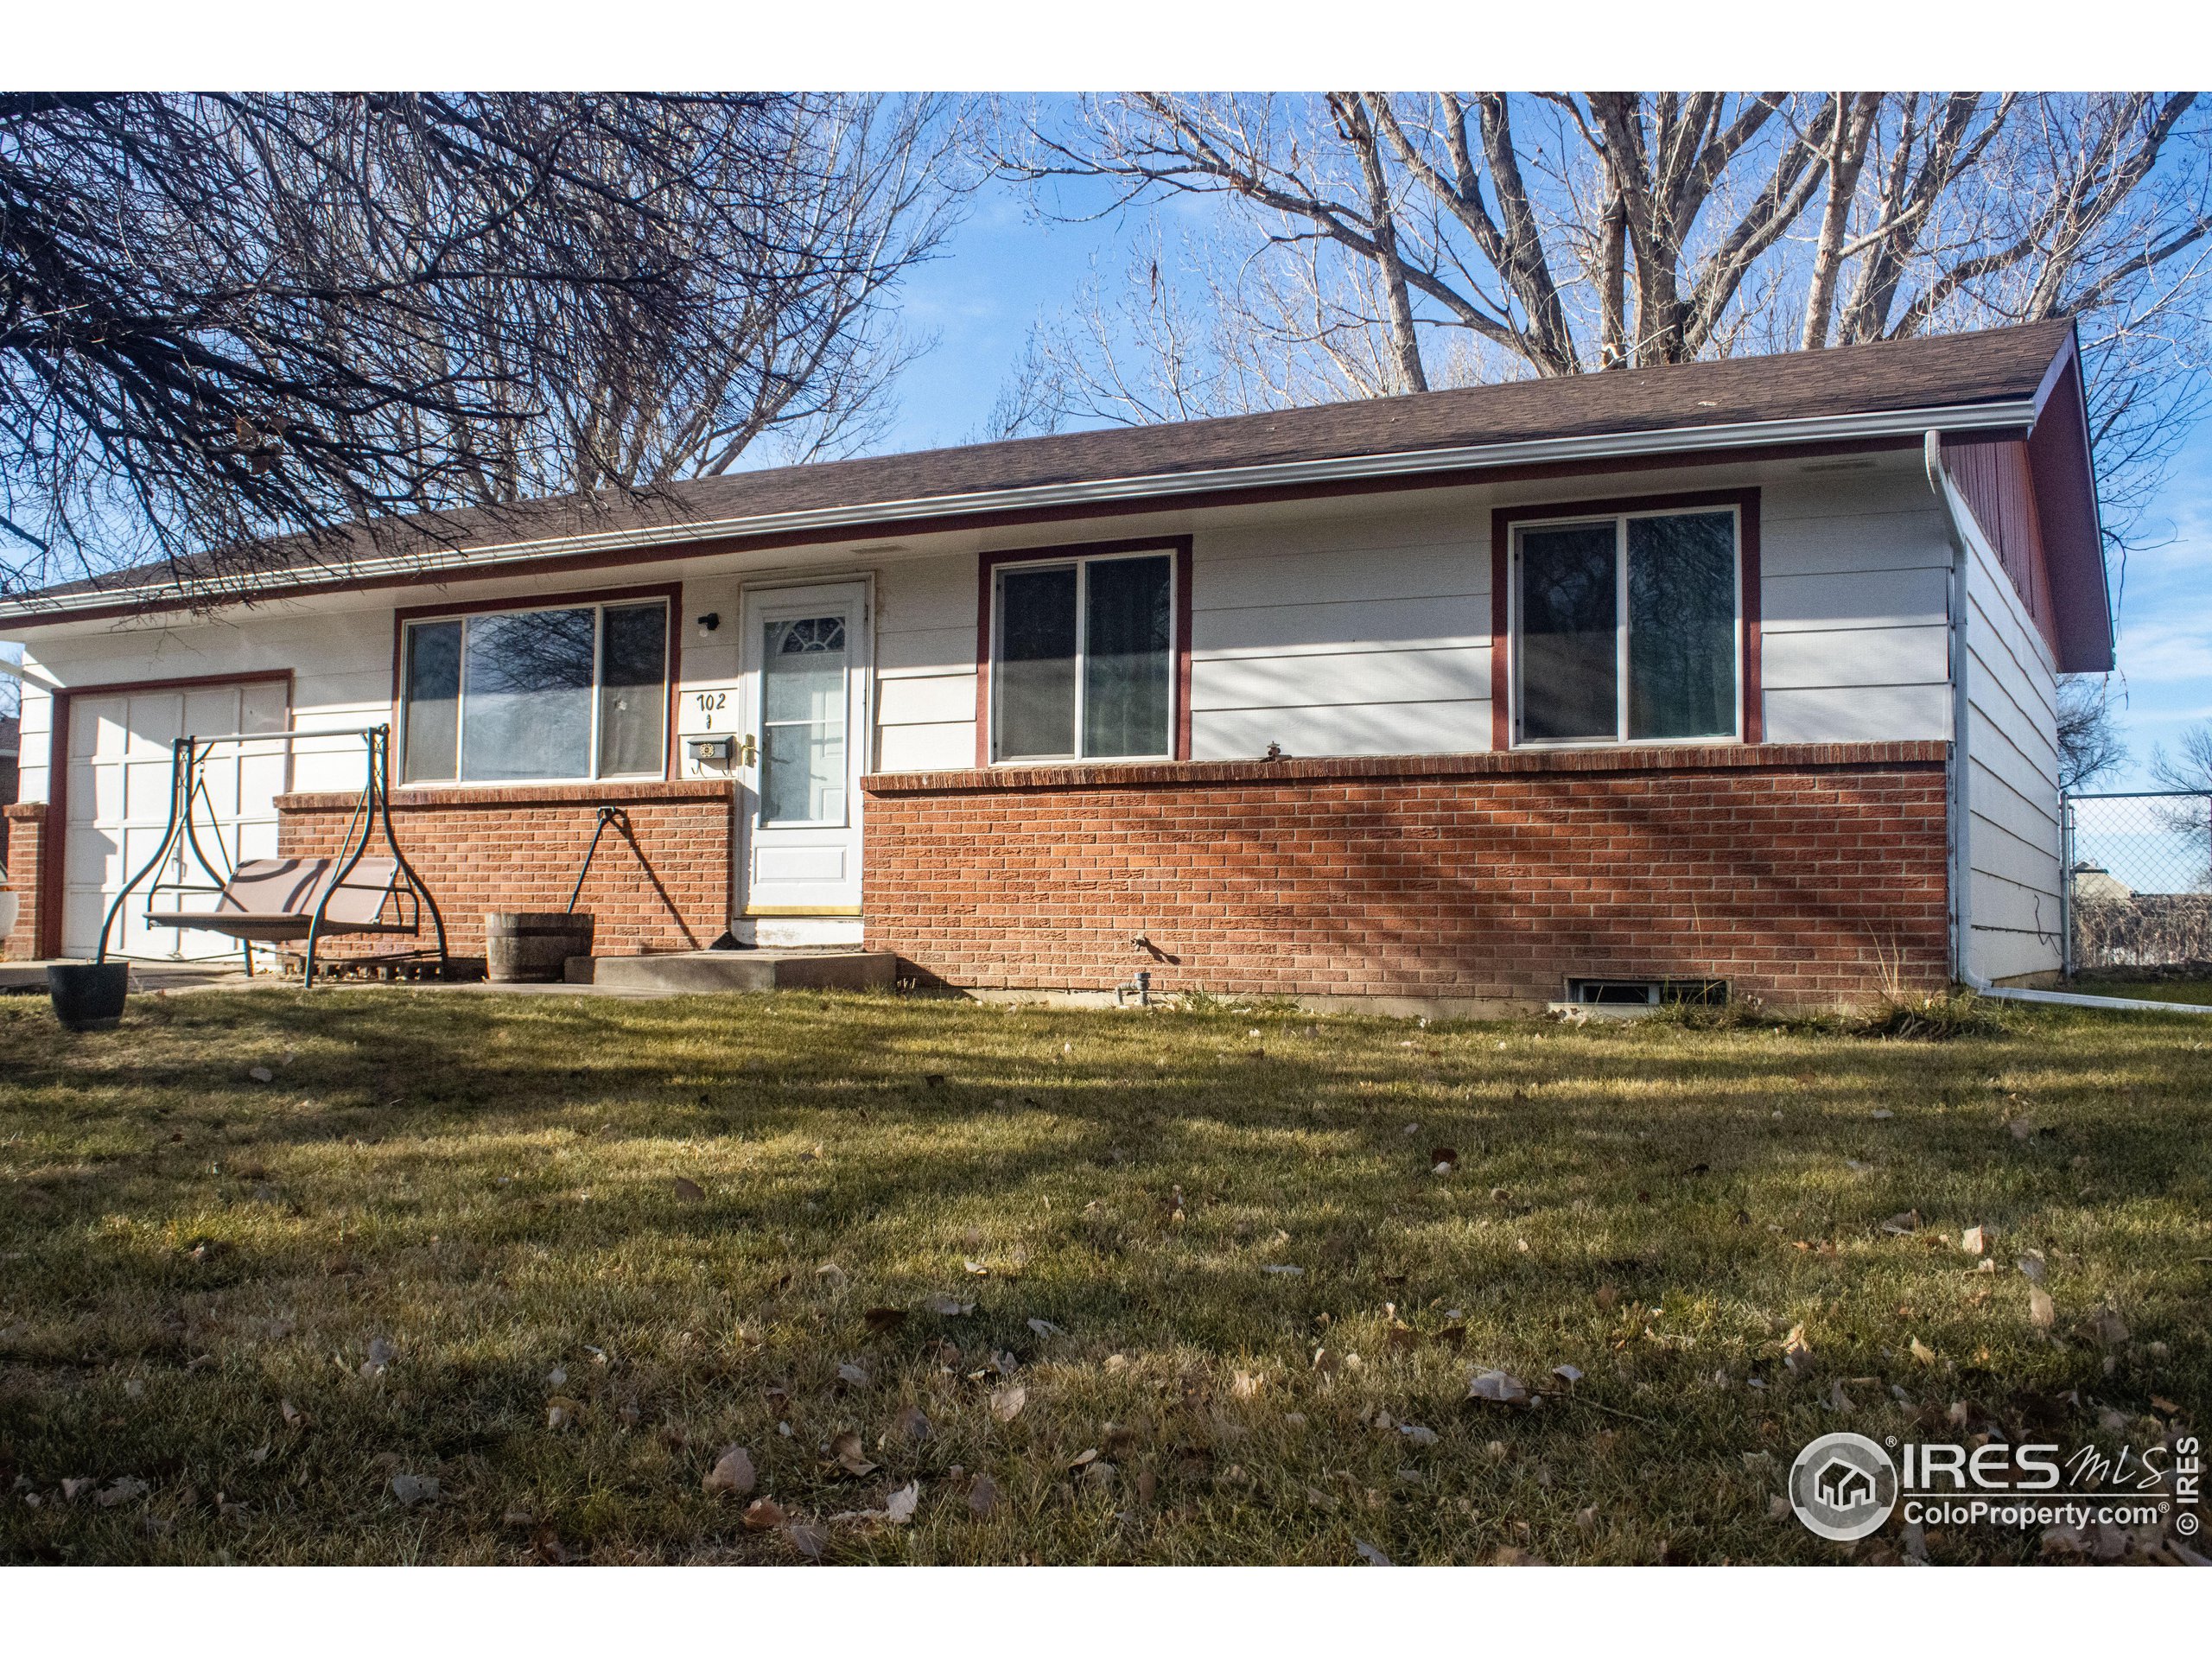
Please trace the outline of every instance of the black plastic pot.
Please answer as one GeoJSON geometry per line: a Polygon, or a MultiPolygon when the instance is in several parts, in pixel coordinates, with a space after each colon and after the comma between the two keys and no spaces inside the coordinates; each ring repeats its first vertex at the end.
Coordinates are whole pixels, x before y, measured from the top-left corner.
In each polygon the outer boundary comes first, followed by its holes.
{"type": "Polygon", "coordinates": [[[81,1032],[116,1028],[124,1007],[129,983],[128,963],[58,963],[47,968],[50,995],[55,1016],[67,1028],[81,1032]]]}

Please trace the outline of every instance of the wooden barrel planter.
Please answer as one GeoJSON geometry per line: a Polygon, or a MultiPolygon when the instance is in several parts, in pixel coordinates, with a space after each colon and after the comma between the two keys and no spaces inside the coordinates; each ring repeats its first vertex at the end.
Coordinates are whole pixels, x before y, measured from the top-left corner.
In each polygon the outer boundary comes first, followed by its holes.
{"type": "Polygon", "coordinates": [[[594,931],[594,917],[587,913],[552,912],[491,912],[486,916],[486,978],[493,982],[558,982],[564,978],[566,961],[572,957],[588,957],[592,953],[594,931]]]}

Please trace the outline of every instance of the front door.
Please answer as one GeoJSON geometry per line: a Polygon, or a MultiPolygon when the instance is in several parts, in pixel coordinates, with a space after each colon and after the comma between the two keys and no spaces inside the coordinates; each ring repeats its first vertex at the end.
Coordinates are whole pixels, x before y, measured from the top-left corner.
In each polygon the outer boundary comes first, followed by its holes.
{"type": "Polygon", "coordinates": [[[739,772],[746,791],[741,810],[746,834],[744,914],[750,918],[859,916],[861,903],[859,779],[866,769],[869,747],[870,620],[866,582],[754,590],[746,595],[742,692],[753,736],[739,772]]]}

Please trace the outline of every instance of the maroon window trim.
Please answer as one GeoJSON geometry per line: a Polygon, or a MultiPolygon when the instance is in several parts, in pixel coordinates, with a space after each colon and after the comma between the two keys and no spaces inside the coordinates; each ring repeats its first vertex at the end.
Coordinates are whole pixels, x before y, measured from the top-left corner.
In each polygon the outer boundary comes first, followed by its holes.
{"type": "Polygon", "coordinates": [[[1510,652],[1510,537],[1513,526],[1524,521],[1729,505],[1738,510],[1741,629],[1742,743],[1764,742],[1759,509],[1761,490],[1750,488],[1522,505],[1493,510],[1491,568],[1491,627],[1492,748],[1502,751],[1512,748],[1510,652]]]}
{"type": "Polygon", "coordinates": [[[1176,639],[1172,689],[1173,760],[1186,760],[1191,758],[1191,582],[1193,537],[1182,535],[1091,542],[982,553],[978,562],[977,671],[976,766],[990,768],[991,667],[995,614],[995,574],[1001,565],[1055,561],[1102,555],[1166,550],[1174,555],[1176,639]]]}
{"type": "MultiPolygon", "coordinates": [[[[683,635],[683,586],[680,582],[613,588],[571,591],[396,608],[394,614],[391,675],[391,722],[396,734],[401,730],[404,635],[408,623],[492,612],[561,607],[565,606],[619,604],[631,601],[661,598],[668,604],[669,633],[663,781],[678,776],[675,766],[683,635]]],[[[396,790],[408,787],[397,778],[397,743],[387,747],[387,787],[396,790]]],[[[455,784],[415,785],[411,787],[456,787],[496,792],[501,785],[455,784]]],[[[579,782],[624,781],[587,779],[579,782]]]]}
{"type": "Polygon", "coordinates": [[[42,957],[60,957],[62,948],[62,907],[66,889],[69,728],[73,702],[77,698],[238,684],[283,683],[286,688],[287,729],[294,705],[292,669],[280,669],[174,677],[56,688],[50,694],[47,814],[41,849],[39,938],[35,948],[42,957]]]}

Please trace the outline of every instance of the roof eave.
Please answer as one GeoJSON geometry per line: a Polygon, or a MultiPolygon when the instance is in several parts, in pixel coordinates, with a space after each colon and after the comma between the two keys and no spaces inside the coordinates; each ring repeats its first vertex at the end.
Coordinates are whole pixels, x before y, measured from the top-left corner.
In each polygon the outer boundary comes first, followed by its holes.
{"type": "MultiPolygon", "coordinates": [[[[2030,429],[2036,420],[2037,397],[1904,410],[1495,443],[1027,486],[1007,489],[593,532],[357,559],[338,568],[346,583],[434,579],[442,572],[474,578],[512,566],[608,551],[737,538],[811,537],[825,531],[933,522],[944,527],[1003,513],[1095,505],[1125,510],[1133,502],[1157,500],[1166,505],[1193,496],[1401,480],[1551,463],[1916,438],[1932,427],[1949,433],[2030,429]]],[[[36,627],[86,616],[280,598],[295,590],[329,586],[332,567],[313,566],[272,574],[249,594],[238,592],[235,581],[164,582],[102,588],[44,601],[35,596],[0,603],[0,622],[36,627]]]]}

